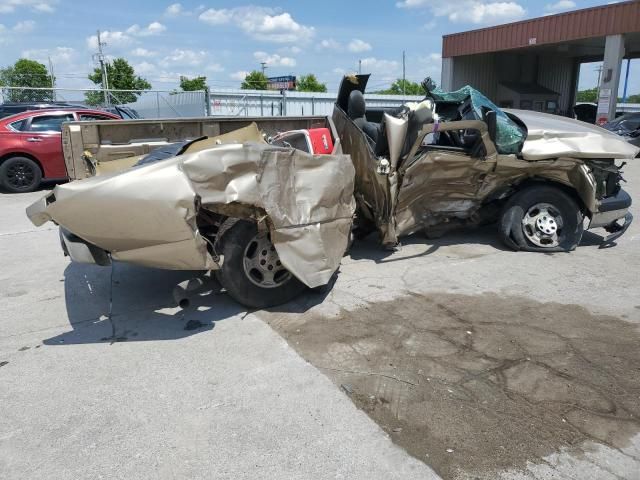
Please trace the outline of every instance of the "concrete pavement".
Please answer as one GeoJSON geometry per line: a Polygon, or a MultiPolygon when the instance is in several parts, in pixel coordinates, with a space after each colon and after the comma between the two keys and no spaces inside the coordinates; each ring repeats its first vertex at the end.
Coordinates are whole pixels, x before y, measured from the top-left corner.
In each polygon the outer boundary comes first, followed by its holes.
{"type": "MultiPolygon", "coordinates": [[[[3,303],[0,312],[0,472],[7,478],[437,478],[429,464],[446,478],[640,478],[640,429],[636,418],[615,418],[617,432],[591,418],[563,417],[567,404],[604,417],[609,415],[591,407],[600,393],[621,412],[632,413],[640,398],[639,371],[627,368],[639,359],[630,346],[638,337],[640,318],[640,225],[636,222],[614,248],[597,249],[598,236],[588,233],[575,253],[548,255],[505,251],[492,228],[450,234],[436,241],[411,236],[397,253],[381,252],[372,238],[358,244],[344,261],[334,289],[325,295],[308,294],[288,305],[266,312],[247,313],[212,285],[209,295],[197,296],[186,311],[175,308],[171,292],[175,284],[191,276],[190,272],[166,272],[117,264],[113,273],[113,319],[109,322],[110,269],[70,264],[61,254],[56,230],[49,225],[36,230],[23,215],[24,207],[43,193],[0,196],[0,297],[3,303]],[[465,375],[477,365],[447,348],[469,329],[480,339],[469,352],[494,357],[516,342],[523,349],[504,359],[516,361],[533,351],[545,368],[567,367],[567,377],[548,377],[526,364],[504,365],[505,384],[497,390],[473,390],[466,400],[452,387],[461,368],[465,375]],[[539,427],[512,449],[511,431],[526,414],[533,425],[548,425],[548,438],[539,427]],[[413,371],[415,352],[429,352],[429,361],[454,370],[413,371]],[[497,403],[481,412],[490,395],[521,395],[515,403],[497,403]],[[569,343],[558,344],[530,332],[542,330],[569,343]],[[395,334],[400,341],[392,352],[382,349],[395,334]],[[413,438],[429,440],[422,451],[413,448],[413,438]],[[459,416],[445,409],[451,405],[464,406],[459,416]],[[477,449],[475,443],[488,442],[495,450],[477,449]],[[546,360],[552,342],[559,356],[546,360]],[[531,328],[526,335],[512,325],[531,328]],[[392,386],[405,379],[405,390],[392,386]],[[577,355],[564,358],[570,346],[577,355]],[[415,427],[418,437],[407,435],[415,427]]],[[[627,186],[634,199],[640,198],[640,162],[626,166],[627,186]]]]}

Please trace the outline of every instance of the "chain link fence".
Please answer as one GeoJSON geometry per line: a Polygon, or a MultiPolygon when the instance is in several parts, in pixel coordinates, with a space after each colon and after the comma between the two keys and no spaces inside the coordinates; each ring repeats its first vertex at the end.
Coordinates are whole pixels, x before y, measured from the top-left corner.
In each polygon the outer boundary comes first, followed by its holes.
{"type": "MultiPolygon", "coordinates": [[[[226,90],[182,92],[163,90],[151,90],[145,91],[121,90],[48,88],[0,87],[0,103],[24,102],[33,103],[56,103],[62,106],[82,106],[113,111],[114,106],[124,106],[136,116],[140,118],[169,118],[215,116],[241,116],[250,117],[273,116],[304,116],[331,115],[337,93],[316,93],[289,91],[241,90],[226,90]]],[[[413,96],[366,94],[368,108],[397,107],[408,101],[420,101],[423,97],[413,96]]]]}
{"type": "Polygon", "coordinates": [[[182,92],[163,90],[153,90],[145,91],[123,90],[47,88],[14,87],[2,86],[0,90],[0,104],[15,103],[39,103],[52,104],[60,106],[79,106],[104,110],[111,110],[116,106],[125,106],[136,115],[141,118],[203,117],[208,114],[208,94],[204,91],[182,92]]]}

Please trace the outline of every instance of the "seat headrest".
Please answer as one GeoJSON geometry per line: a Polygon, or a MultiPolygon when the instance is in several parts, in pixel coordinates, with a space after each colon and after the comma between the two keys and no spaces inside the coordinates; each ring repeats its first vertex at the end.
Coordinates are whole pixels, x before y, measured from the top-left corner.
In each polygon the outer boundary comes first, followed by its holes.
{"type": "Polygon", "coordinates": [[[359,90],[355,90],[350,93],[348,101],[348,116],[352,119],[361,118],[365,116],[366,106],[364,96],[359,90]]]}

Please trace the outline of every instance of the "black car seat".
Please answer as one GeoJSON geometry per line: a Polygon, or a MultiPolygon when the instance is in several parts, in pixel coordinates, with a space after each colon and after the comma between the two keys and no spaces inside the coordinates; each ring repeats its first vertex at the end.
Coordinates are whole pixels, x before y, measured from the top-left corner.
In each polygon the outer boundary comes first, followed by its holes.
{"type": "Polygon", "coordinates": [[[365,115],[366,107],[364,96],[359,90],[355,90],[350,93],[348,104],[348,109],[347,114],[364,133],[373,140],[374,144],[378,141],[380,127],[378,123],[368,122],[365,115]]]}

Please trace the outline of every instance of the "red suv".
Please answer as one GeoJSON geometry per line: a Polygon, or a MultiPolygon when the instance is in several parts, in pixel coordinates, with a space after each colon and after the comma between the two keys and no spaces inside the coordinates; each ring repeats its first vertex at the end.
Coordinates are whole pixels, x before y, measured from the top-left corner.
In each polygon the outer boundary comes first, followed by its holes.
{"type": "Polygon", "coordinates": [[[43,179],[50,180],[62,180],[67,178],[61,139],[61,126],[63,122],[89,120],[115,120],[121,118],[105,111],[83,109],[50,109],[25,112],[0,119],[0,186],[12,193],[29,192],[37,189],[43,179]]]}

